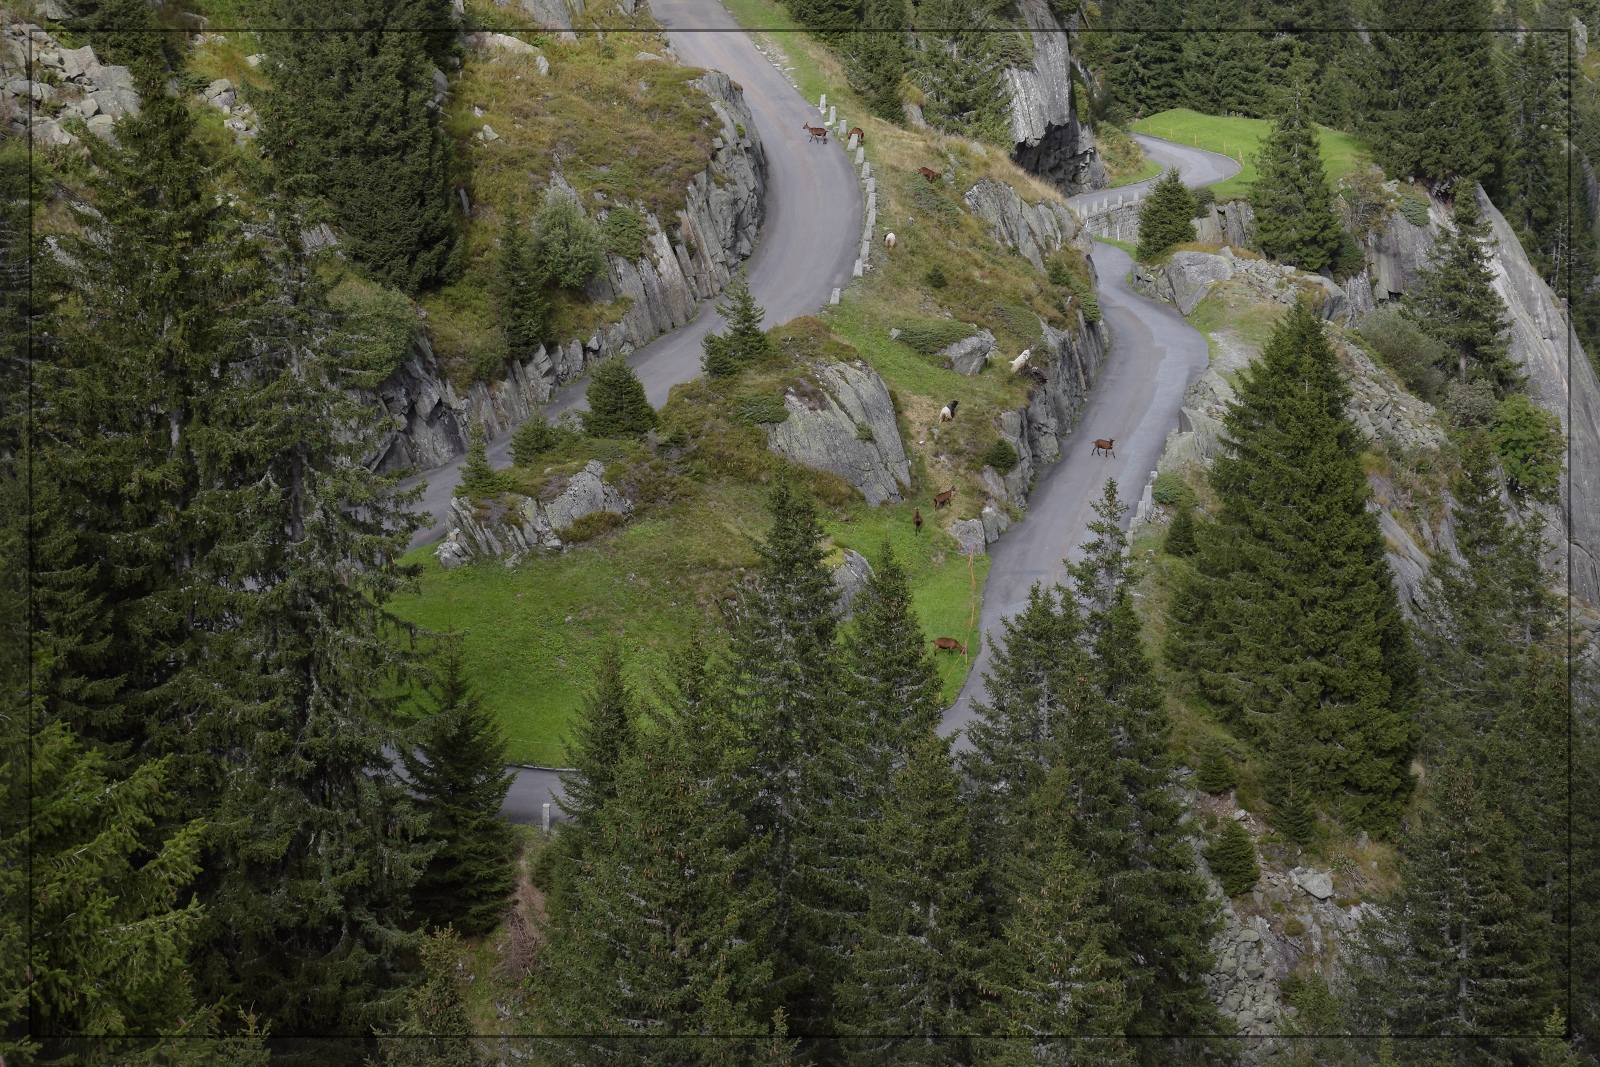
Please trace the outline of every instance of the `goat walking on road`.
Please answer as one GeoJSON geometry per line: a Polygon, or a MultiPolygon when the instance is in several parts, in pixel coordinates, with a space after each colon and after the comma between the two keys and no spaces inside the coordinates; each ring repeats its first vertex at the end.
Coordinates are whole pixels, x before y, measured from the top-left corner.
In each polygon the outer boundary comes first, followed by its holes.
{"type": "Polygon", "coordinates": [[[1108,454],[1115,459],[1114,446],[1114,439],[1096,439],[1091,451],[1091,455],[1100,454],[1108,454]]]}

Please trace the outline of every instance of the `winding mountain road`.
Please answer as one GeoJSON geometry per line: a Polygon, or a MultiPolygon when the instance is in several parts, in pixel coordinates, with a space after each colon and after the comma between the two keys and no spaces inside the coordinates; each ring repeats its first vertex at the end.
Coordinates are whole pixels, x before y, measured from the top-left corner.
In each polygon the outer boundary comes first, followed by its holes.
{"type": "MultiPolygon", "coordinates": [[[[1116,479],[1122,499],[1135,501],[1162,453],[1168,433],[1177,426],[1183,395],[1209,364],[1207,340],[1172,307],[1133,292],[1127,281],[1132,257],[1117,246],[1097,242],[1092,256],[1098,278],[1098,300],[1113,340],[1105,363],[1092,387],[1077,424],[1080,431],[1065,439],[1063,458],[1040,473],[1023,522],[1013,525],[990,550],[991,562],[984,589],[980,626],[984,639],[961,693],[943,717],[940,732],[948,736],[962,730],[973,717],[972,701],[981,694],[994,640],[1003,635],[1002,621],[1024,608],[1032,584],[1064,581],[1066,558],[1077,558],[1096,501],[1107,478],[1116,479]],[[1092,440],[1103,437],[1115,441],[1115,457],[1089,455],[1092,440]]],[[[1227,157],[1140,135],[1136,138],[1148,156],[1166,168],[1177,166],[1186,185],[1196,187],[1222,181],[1238,173],[1239,165],[1227,157]]],[[[1068,202],[1078,207],[1121,195],[1140,197],[1155,183],[1155,178],[1110,192],[1103,190],[1074,197],[1068,202]]],[[[964,734],[956,739],[957,749],[969,747],[964,734]]]]}
{"type": "MultiPolygon", "coordinates": [[[[1064,458],[1041,472],[1025,518],[992,547],[980,626],[985,638],[1002,633],[1001,621],[1022,609],[1033,582],[1053,583],[1064,579],[1064,559],[1076,556],[1091,516],[1090,506],[1108,477],[1116,479],[1126,498],[1141,490],[1177,421],[1183,395],[1208,365],[1207,341],[1171,307],[1132,292],[1127,280],[1132,258],[1116,246],[1099,243],[1093,255],[1100,286],[1099,300],[1113,343],[1078,422],[1084,433],[1071,435],[1064,458]],[[1116,439],[1116,458],[1089,456],[1087,444],[1099,435],[1116,439]]],[[[838,153],[806,153],[795,139],[784,137],[783,123],[809,118],[811,111],[742,33],[693,34],[680,29],[690,8],[732,23],[723,8],[701,0],[654,0],[653,9],[671,32],[683,61],[725,70],[742,83],[762,130],[773,172],[764,242],[751,261],[752,288],[768,309],[769,323],[814,311],[831,288],[847,281],[860,215],[844,231],[825,235],[837,243],[831,252],[817,233],[797,234],[811,211],[828,214],[815,198],[825,195],[841,171],[859,208],[854,175],[838,153]],[[817,273],[791,271],[789,255],[804,257],[817,273]]],[[[660,403],[670,386],[699,374],[699,342],[717,316],[703,313],[695,322],[641,350],[633,357],[653,401],[660,403]]],[[[513,822],[541,824],[547,802],[558,820],[564,793],[557,769],[525,767],[517,770],[501,812],[513,822]]],[[[1149,157],[1166,168],[1179,166],[1186,185],[1197,188],[1237,174],[1238,164],[1226,157],[1140,135],[1137,139],[1149,157]]],[[[968,722],[991,655],[991,641],[985,639],[957,702],[946,712],[940,730],[947,735],[958,733],[968,722]]],[[[575,383],[551,402],[566,411],[581,401],[583,383],[575,383]]],[[[1068,200],[1080,209],[1116,194],[1101,190],[1068,200]]],[[[1125,197],[1143,198],[1153,179],[1116,190],[1125,197]]],[[[964,735],[956,738],[957,748],[967,747],[964,735]]]]}
{"type": "MultiPolygon", "coordinates": [[[[752,296],[764,309],[768,327],[818,311],[830,298],[832,290],[849,284],[862,229],[863,197],[852,163],[834,138],[818,146],[799,133],[802,122],[817,122],[816,106],[805,101],[716,0],[650,0],[651,13],[667,31],[677,56],[685,65],[723,71],[741,86],[762,141],[767,164],[765,212],[757,248],[746,264],[752,296]]],[[[664,404],[672,387],[700,376],[703,338],[723,325],[712,300],[704,302],[695,320],[635,351],[627,360],[637,371],[652,405],[664,404]]],[[[445,534],[444,517],[459,480],[462,459],[407,480],[403,487],[426,483],[419,509],[430,521],[413,537],[412,548],[438,541],[445,534]]],[[[586,408],[587,377],[562,386],[541,409],[550,417],[586,408]]],[[[510,463],[510,433],[487,443],[490,463],[500,468],[510,463]]]]}

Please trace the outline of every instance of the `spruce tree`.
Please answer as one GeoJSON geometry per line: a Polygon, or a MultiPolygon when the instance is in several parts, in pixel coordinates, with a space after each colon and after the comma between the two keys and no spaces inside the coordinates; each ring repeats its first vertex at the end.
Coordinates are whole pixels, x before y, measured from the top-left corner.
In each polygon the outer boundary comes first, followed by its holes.
{"type": "Polygon", "coordinates": [[[487,457],[485,434],[481,423],[474,420],[469,430],[469,445],[467,457],[462,463],[460,480],[454,493],[459,496],[487,496],[503,491],[508,487],[506,476],[492,468],[487,457]]]}
{"type": "Polygon", "coordinates": [[[1240,0],[1203,0],[1186,6],[1183,15],[1186,31],[1182,37],[1184,105],[1211,115],[1243,114],[1259,118],[1264,97],[1267,56],[1266,35],[1240,32],[1254,20],[1240,0]]]}
{"type": "Polygon", "coordinates": [[[1565,88],[1543,33],[1528,33],[1511,58],[1507,94],[1511,142],[1503,163],[1505,216],[1530,256],[1547,278],[1558,271],[1567,210],[1563,193],[1567,180],[1567,162],[1563,155],[1560,134],[1567,124],[1562,99],[1565,88]]]}
{"type": "Polygon", "coordinates": [[[594,366],[586,396],[590,409],[582,413],[585,432],[593,436],[608,438],[641,437],[657,425],[659,416],[648,400],[638,375],[622,356],[613,356],[594,366]]]}
{"type": "Polygon", "coordinates": [[[513,434],[511,445],[514,465],[521,467],[531,467],[543,455],[553,450],[571,434],[563,427],[553,426],[543,411],[533,411],[513,434]]]}
{"type": "Polygon", "coordinates": [[[852,70],[853,80],[874,116],[897,125],[903,121],[902,102],[900,92],[906,64],[905,47],[902,37],[908,22],[905,0],[866,0],[861,24],[868,32],[858,35],[855,44],[856,55],[852,70]]]}
{"type": "Polygon", "coordinates": [[[979,863],[973,852],[948,743],[930,730],[913,742],[907,761],[894,780],[892,800],[872,833],[866,880],[870,903],[860,941],[839,994],[844,1032],[875,1040],[851,1043],[853,1055],[867,1062],[883,1062],[887,1051],[914,1062],[963,1062],[960,1043],[949,1039],[970,1032],[985,951],[979,863]]]}
{"type": "Polygon", "coordinates": [[[1140,237],[1136,254],[1138,259],[1148,261],[1160,255],[1176,244],[1195,241],[1196,232],[1193,222],[1196,210],[1195,202],[1191,193],[1182,183],[1177,168],[1170,168],[1152,189],[1139,212],[1140,237]]]}
{"type": "Polygon", "coordinates": [[[1342,232],[1321,160],[1318,130],[1311,117],[1306,83],[1298,81],[1285,92],[1273,129],[1263,141],[1257,160],[1258,178],[1250,188],[1250,201],[1255,215],[1254,240],[1260,252],[1308,272],[1320,272],[1332,266],[1342,245],[1342,232]]]}
{"type": "Polygon", "coordinates": [[[1387,174],[1433,180],[1486,177],[1492,172],[1505,141],[1505,103],[1490,35],[1490,6],[1483,0],[1398,0],[1387,6],[1383,20],[1371,33],[1374,55],[1369,91],[1374,100],[1366,131],[1387,174]]]}
{"type": "Polygon", "coordinates": [[[1493,288],[1494,272],[1490,265],[1492,232],[1479,215],[1472,183],[1457,186],[1453,215],[1454,231],[1443,235],[1433,251],[1416,287],[1407,293],[1401,308],[1422,330],[1453,350],[1457,364],[1455,369],[1461,383],[1483,378],[1501,390],[1512,387],[1519,378],[1509,356],[1505,305],[1493,288]]]}
{"type": "Polygon", "coordinates": [[[1168,554],[1182,558],[1192,556],[1198,548],[1195,531],[1196,523],[1193,506],[1180,505],[1167,533],[1163,547],[1168,554]]]}
{"type": "Polygon", "coordinates": [[[263,144],[285,173],[299,176],[328,200],[352,256],[374,275],[408,294],[445,279],[456,269],[459,228],[449,177],[452,153],[439,110],[429,106],[433,91],[429,62],[430,35],[411,31],[450,24],[447,5],[434,0],[364,0],[331,16],[325,6],[309,0],[274,0],[272,22],[287,32],[266,34],[267,49],[276,61],[272,90],[265,96],[263,144]]]}
{"type": "Polygon", "coordinates": [[[823,946],[837,941],[823,912],[834,902],[814,874],[819,827],[828,814],[835,773],[829,769],[832,753],[822,742],[836,722],[840,675],[835,644],[837,593],[821,547],[822,533],[812,500],[786,481],[780,481],[769,494],[770,533],[758,547],[760,561],[754,582],[742,589],[729,615],[729,699],[743,723],[743,741],[750,754],[747,822],[763,843],[765,873],[774,893],[770,944],[777,990],[800,1033],[823,1029],[832,987],[825,971],[834,958],[823,946]]]}
{"type": "Polygon", "coordinates": [[[404,758],[413,792],[428,818],[428,836],[439,844],[413,891],[417,916],[435,927],[450,925],[469,936],[489,933],[501,919],[513,886],[514,841],[510,825],[500,817],[500,808],[512,781],[506,773],[505,740],[493,716],[484,709],[481,697],[467,678],[460,638],[450,634],[440,643],[429,715],[418,728],[415,746],[404,758]]]}
{"type": "Polygon", "coordinates": [[[1212,794],[1223,794],[1236,787],[1238,782],[1237,770],[1228,756],[1225,746],[1217,739],[1208,739],[1202,746],[1195,781],[1196,786],[1203,791],[1212,794]]]}
{"type": "Polygon", "coordinates": [[[625,667],[620,648],[614,640],[603,646],[594,671],[592,687],[585,697],[567,745],[567,761],[573,768],[572,774],[563,779],[565,794],[564,811],[581,826],[597,821],[599,813],[617,792],[621,764],[636,737],[638,713],[636,696],[625,675],[625,667]]]}
{"type": "Polygon", "coordinates": [[[1351,946],[1353,966],[1347,972],[1356,1024],[1375,1030],[1381,1023],[1400,1033],[1478,1039],[1463,1049],[1472,1063],[1503,1063],[1510,1047],[1500,1036],[1538,1033],[1556,999],[1549,954],[1550,926],[1525,883],[1513,831],[1487,802],[1474,772],[1450,763],[1434,768],[1429,790],[1431,805],[1419,811],[1400,843],[1400,887],[1396,894],[1364,919],[1351,946]]]}
{"type": "Polygon", "coordinates": [[[575,1063],[647,1062],[648,1046],[621,1039],[671,1035],[674,1049],[697,1051],[693,1037],[758,1038],[771,1033],[765,995],[774,972],[767,956],[774,900],[761,868],[761,840],[752,836],[739,809],[728,801],[738,795],[738,751],[711,751],[703,744],[710,737],[731,738],[704,714],[725,718],[729,709],[714,701],[697,707],[693,701],[678,704],[660,730],[638,737],[616,769],[613,800],[590,816],[579,873],[553,901],[544,967],[535,980],[540,1028],[546,1033],[577,1036],[547,1043],[552,1059],[575,1063]]]}
{"type": "Polygon", "coordinates": [[[1257,884],[1261,873],[1257,862],[1254,844],[1247,830],[1239,822],[1227,818],[1218,836],[1205,851],[1206,861],[1228,896],[1238,896],[1249,891],[1257,884]]]}
{"type": "Polygon", "coordinates": [[[295,227],[306,210],[250,170],[236,176],[261,211],[248,223],[196,137],[187,104],[149,72],[141,76],[142,111],[119,126],[119,147],[90,138],[86,199],[63,246],[75,266],[59,282],[72,295],[51,326],[56,345],[39,400],[49,406],[53,476],[79,527],[72,564],[97,567],[107,635],[88,680],[114,690],[116,708],[79,731],[86,743],[115,750],[129,768],[168,755],[181,810],[210,826],[206,864],[193,884],[205,914],[190,961],[200,999],[251,1003],[279,1035],[366,1027],[384,1020],[408,966],[410,888],[422,861],[421,825],[385,747],[399,718],[398,689],[409,667],[385,604],[409,574],[395,564],[417,524],[391,479],[370,473],[362,463],[381,433],[377,416],[358,401],[334,324],[295,227]]]}
{"type": "Polygon", "coordinates": [[[1107,78],[1118,119],[1148,115],[1181,105],[1185,100],[1184,34],[1181,30],[1183,17],[1173,0],[1121,0],[1104,11],[1109,24],[1125,28],[1111,36],[1107,78]]]}
{"type": "Polygon", "coordinates": [[[1218,459],[1209,479],[1221,503],[1218,521],[1201,527],[1200,550],[1174,601],[1167,654],[1194,677],[1202,693],[1236,730],[1268,750],[1277,742],[1276,717],[1288,715],[1310,766],[1309,795],[1338,808],[1351,824],[1386,834],[1395,827],[1411,786],[1407,767],[1414,744],[1412,719],[1417,697],[1415,656],[1398,605],[1376,521],[1366,509],[1369,491],[1359,457],[1359,440],[1345,413],[1346,391],[1316,315],[1302,303],[1276,328],[1257,363],[1247,370],[1225,422],[1229,452],[1218,459]]]}
{"type": "Polygon", "coordinates": [[[515,213],[508,212],[503,223],[495,293],[501,326],[506,338],[508,352],[514,360],[524,361],[532,357],[540,347],[549,322],[550,304],[543,291],[544,277],[536,265],[523,225],[515,213]]]}
{"type": "Polygon", "coordinates": [[[567,192],[552,188],[547,193],[534,221],[533,261],[538,276],[564,288],[579,289],[606,268],[605,242],[599,226],[583,212],[581,205],[567,192]]]}
{"type": "Polygon", "coordinates": [[[703,339],[704,353],[702,365],[707,377],[726,379],[759,362],[772,352],[772,343],[760,327],[764,312],[753,300],[742,268],[725,290],[723,303],[719,304],[717,310],[723,317],[726,327],[724,334],[709,334],[703,339]]]}
{"type": "Polygon", "coordinates": [[[421,946],[422,973],[419,981],[406,996],[405,1015],[392,1034],[378,1039],[384,1067],[473,1067],[488,1062],[469,1036],[474,1030],[465,1003],[466,954],[455,931],[449,927],[433,931],[421,946]]]}
{"type": "MultiPolygon", "coordinates": [[[[1130,997],[1126,962],[1112,954],[1118,936],[1092,867],[1074,847],[1072,785],[1067,770],[1058,767],[1047,774],[1031,805],[1029,827],[1020,850],[1007,860],[1007,884],[1018,888],[1002,931],[992,947],[979,983],[986,1000],[981,1011],[985,1031],[1013,1038],[1094,1038],[1089,1058],[1097,1064],[1132,1064],[1136,1059],[1123,1038],[1137,1006],[1130,997]]],[[[1032,1063],[1032,1049],[1019,1042],[1011,1060],[1032,1063]]]]}

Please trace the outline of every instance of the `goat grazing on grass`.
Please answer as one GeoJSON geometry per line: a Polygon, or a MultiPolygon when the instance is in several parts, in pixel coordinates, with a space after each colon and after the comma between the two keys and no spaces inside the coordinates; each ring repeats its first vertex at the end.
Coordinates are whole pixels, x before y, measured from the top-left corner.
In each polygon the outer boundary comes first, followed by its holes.
{"type": "Polygon", "coordinates": [[[960,651],[965,657],[967,653],[966,645],[952,638],[946,637],[940,637],[935,639],[934,643],[937,651],[949,651],[951,652],[960,651]]]}
{"type": "Polygon", "coordinates": [[[894,249],[896,245],[896,235],[892,232],[885,233],[884,242],[886,249],[894,249]]]}
{"type": "Polygon", "coordinates": [[[946,507],[953,496],[956,487],[953,484],[949,489],[939,494],[934,497],[934,504],[936,509],[946,507]]]}
{"type": "Polygon", "coordinates": [[[959,402],[958,400],[953,400],[939,411],[939,422],[945,422],[952,421],[959,402]]]}
{"type": "Polygon", "coordinates": [[[918,169],[918,173],[930,183],[938,181],[941,177],[940,173],[924,166],[918,169]]]}
{"type": "Polygon", "coordinates": [[[1023,351],[1020,355],[1010,362],[1010,368],[1013,373],[1020,373],[1027,364],[1031,355],[1031,347],[1023,351]]]}

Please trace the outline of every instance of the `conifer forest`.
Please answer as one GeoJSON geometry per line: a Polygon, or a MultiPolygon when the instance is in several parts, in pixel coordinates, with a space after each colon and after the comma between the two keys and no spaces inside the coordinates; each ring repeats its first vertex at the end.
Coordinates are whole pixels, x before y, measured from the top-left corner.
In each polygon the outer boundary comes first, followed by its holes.
{"type": "Polygon", "coordinates": [[[645,1067],[959,1067],[1595,1067],[1600,1059],[1600,46],[1600,0],[0,0],[0,1067],[645,1067]]]}

